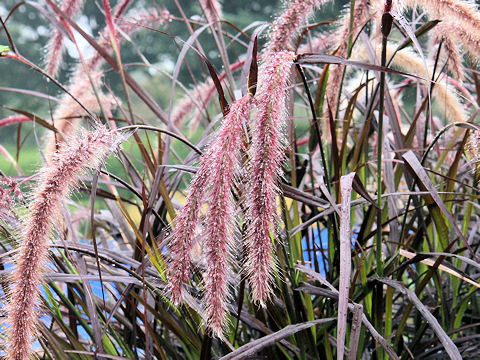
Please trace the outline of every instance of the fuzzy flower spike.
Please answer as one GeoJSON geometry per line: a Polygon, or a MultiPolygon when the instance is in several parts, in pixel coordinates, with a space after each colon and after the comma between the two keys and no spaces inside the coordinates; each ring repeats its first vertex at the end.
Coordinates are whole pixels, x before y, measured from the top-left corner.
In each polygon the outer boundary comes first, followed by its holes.
{"type": "Polygon", "coordinates": [[[291,1],[285,1],[285,8],[273,23],[271,31],[269,35],[269,40],[266,47],[266,52],[269,53],[285,50],[293,50],[293,42],[301,28],[316,9],[327,0],[293,0],[291,1]]]}
{"type": "MultiPolygon", "coordinates": [[[[46,63],[46,72],[52,76],[56,76],[60,67],[62,60],[64,49],[64,37],[62,32],[58,29],[54,29],[53,33],[47,45],[48,52],[47,52],[45,61],[46,63]]],[[[78,11],[82,8],[83,4],[83,0],[65,0],[61,5],[61,9],[67,16],[71,17],[75,16],[78,11]]]]}
{"type": "Polygon", "coordinates": [[[42,279],[42,268],[47,255],[48,245],[55,218],[59,216],[62,202],[76,185],[79,175],[83,174],[87,169],[98,167],[107,155],[124,139],[123,135],[107,130],[104,126],[100,126],[94,131],[72,139],[67,146],[63,147],[52,162],[41,170],[41,178],[34,193],[34,198],[26,221],[22,244],[16,261],[17,267],[13,274],[13,289],[8,310],[8,322],[11,326],[7,329],[8,335],[7,360],[29,360],[32,351],[31,346],[38,316],[36,310],[39,294],[38,288],[42,279]]]}
{"type": "Polygon", "coordinates": [[[295,54],[286,50],[268,54],[260,70],[259,87],[257,94],[256,103],[258,111],[252,130],[252,140],[249,157],[249,179],[246,196],[248,229],[247,238],[247,258],[245,267],[249,280],[253,300],[261,304],[265,303],[271,291],[272,273],[273,264],[271,235],[275,236],[275,227],[277,220],[276,196],[280,193],[277,184],[281,174],[281,164],[284,158],[284,147],[285,141],[283,131],[287,120],[286,93],[295,54]]]}
{"type": "Polygon", "coordinates": [[[241,161],[241,150],[243,146],[243,120],[248,118],[252,102],[251,95],[247,94],[244,98],[237,101],[226,117],[224,125],[217,135],[217,139],[212,145],[210,153],[216,155],[208,158],[207,165],[211,170],[211,185],[208,203],[208,212],[205,218],[205,252],[207,264],[207,272],[205,280],[205,312],[207,323],[214,333],[219,334],[226,323],[225,316],[227,309],[229,270],[228,264],[230,260],[231,246],[234,240],[234,235],[236,207],[232,192],[232,186],[241,161]]]}
{"type": "Polygon", "coordinates": [[[226,308],[226,302],[228,291],[228,267],[230,246],[233,240],[235,221],[235,206],[231,191],[235,175],[240,164],[242,144],[243,122],[248,118],[252,102],[251,95],[247,95],[233,103],[221,126],[214,135],[214,139],[202,157],[199,168],[192,182],[186,203],[175,220],[170,241],[169,287],[173,303],[181,302],[183,283],[189,280],[191,260],[190,253],[195,241],[195,229],[198,224],[200,207],[206,202],[209,207],[205,218],[202,235],[207,263],[207,271],[205,275],[205,321],[210,330],[219,336],[225,324],[226,308]]]}

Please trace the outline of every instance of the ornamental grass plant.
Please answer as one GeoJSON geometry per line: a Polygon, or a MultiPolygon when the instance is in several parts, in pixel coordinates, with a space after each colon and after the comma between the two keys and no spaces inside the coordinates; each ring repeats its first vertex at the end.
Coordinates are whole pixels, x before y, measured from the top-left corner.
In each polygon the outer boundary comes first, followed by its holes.
{"type": "Polygon", "coordinates": [[[146,0],[52,1],[6,2],[0,5],[0,96],[2,100],[0,111],[0,355],[8,360],[47,359],[430,359],[478,359],[480,331],[480,260],[479,75],[480,13],[477,4],[464,0],[367,1],[287,0],[278,3],[236,4],[215,0],[150,2],[146,0]]]}

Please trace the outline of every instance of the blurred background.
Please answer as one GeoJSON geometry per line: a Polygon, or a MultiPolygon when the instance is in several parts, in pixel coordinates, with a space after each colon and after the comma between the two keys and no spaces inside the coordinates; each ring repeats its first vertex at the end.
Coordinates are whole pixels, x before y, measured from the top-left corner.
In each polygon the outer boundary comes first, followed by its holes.
{"type": "MultiPolygon", "coordinates": [[[[123,62],[132,76],[149,92],[162,108],[168,111],[170,102],[171,76],[183,43],[189,39],[190,33],[181,18],[180,7],[185,15],[201,24],[204,20],[200,5],[194,0],[166,1],[162,2],[137,0],[132,2],[127,14],[133,23],[140,12],[150,9],[167,9],[174,17],[165,25],[153,25],[134,32],[130,39],[124,42],[121,48],[123,62]]],[[[60,88],[39,73],[16,61],[0,59],[0,119],[26,111],[48,121],[62,92],[60,88]],[[32,90],[36,94],[27,94],[32,90]]],[[[46,17],[29,4],[13,0],[0,1],[0,16],[5,20],[13,9],[17,8],[6,21],[7,28],[20,53],[39,67],[45,67],[46,45],[52,34],[52,26],[46,17]]],[[[41,163],[39,151],[43,128],[30,122],[0,127],[0,142],[18,163],[18,167],[27,174],[36,170],[41,163]]],[[[279,0],[260,0],[256,1],[227,1],[222,4],[225,27],[244,29],[246,33],[251,34],[252,25],[270,21],[272,16],[282,5],[279,0]]],[[[176,86],[175,100],[180,99],[188,88],[209,78],[207,67],[194,51],[189,51],[186,57],[186,66],[181,66],[178,79],[185,89],[176,86]]],[[[97,36],[104,28],[105,22],[101,4],[97,1],[85,1],[83,10],[74,19],[89,35],[97,36]]],[[[79,58],[77,49],[71,40],[65,39],[66,49],[61,67],[56,78],[63,86],[67,86],[79,58]]],[[[217,72],[221,71],[221,60],[214,42],[208,31],[204,31],[198,38],[209,60],[217,68],[217,72]]],[[[109,67],[104,65],[105,74],[103,79],[104,87],[118,96],[122,97],[123,91],[120,76],[109,72],[109,67]]],[[[329,2],[312,22],[337,18],[346,1],[329,2]]],[[[136,113],[149,124],[160,125],[159,121],[133,93],[131,100],[136,113]]],[[[5,175],[17,174],[11,161],[0,155],[0,168],[5,175]]],[[[93,54],[92,47],[80,36],[76,36],[83,56],[87,58],[93,54]]],[[[229,44],[229,55],[233,63],[235,55],[244,53],[236,41],[229,44]]],[[[4,30],[0,34],[0,45],[8,45],[6,34],[4,30]]],[[[214,101],[212,114],[219,113],[218,105],[214,101]]],[[[40,6],[44,5],[44,1],[37,1],[40,6]]],[[[112,1],[112,8],[118,2],[112,1]]]]}

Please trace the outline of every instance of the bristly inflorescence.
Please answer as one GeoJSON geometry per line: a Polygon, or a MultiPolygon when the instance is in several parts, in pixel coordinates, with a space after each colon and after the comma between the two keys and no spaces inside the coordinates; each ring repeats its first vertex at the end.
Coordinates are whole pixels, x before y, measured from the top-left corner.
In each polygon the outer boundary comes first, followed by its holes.
{"type": "Polygon", "coordinates": [[[442,48],[446,55],[448,62],[448,68],[452,73],[456,77],[461,80],[464,78],[464,75],[462,67],[462,57],[459,50],[458,46],[455,40],[450,36],[446,36],[452,28],[449,23],[440,23],[432,30],[434,35],[434,43],[441,44],[442,48]]]}
{"type": "Polygon", "coordinates": [[[245,271],[248,277],[253,299],[260,304],[264,304],[270,294],[273,263],[271,236],[275,236],[275,228],[277,220],[276,197],[279,193],[277,182],[281,176],[281,163],[284,158],[285,145],[283,131],[287,118],[286,97],[295,53],[287,51],[281,51],[267,54],[260,69],[259,87],[254,99],[249,94],[233,103],[221,126],[214,136],[214,139],[203,156],[198,170],[192,182],[186,203],[175,220],[170,238],[169,289],[173,303],[179,303],[182,298],[183,283],[188,281],[190,275],[191,257],[190,253],[198,237],[202,237],[206,261],[205,288],[205,321],[210,330],[219,335],[226,323],[229,275],[230,247],[234,240],[236,208],[232,193],[235,177],[241,164],[241,158],[244,136],[244,123],[248,118],[253,107],[257,109],[255,119],[251,125],[252,140],[250,145],[245,197],[247,233],[245,271]],[[200,208],[206,203],[207,209],[202,228],[199,232],[195,231],[198,225],[200,208]]]}
{"type": "Polygon", "coordinates": [[[247,94],[246,96],[234,103],[230,112],[226,117],[222,129],[218,132],[217,137],[207,153],[206,166],[210,167],[210,185],[208,201],[208,211],[205,217],[204,240],[207,266],[205,282],[206,321],[214,332],[219,334],[224,326],[227,307],[229,272],[228,264],[231,260],[230,255],[232,251],[231,247],[234,242],[234,233],[236,222],[236,205],[233,197],[232,188],[235,184],[234,177],[239,171],[244,140],[243,131],[245,120],[249,118],[252,102],[251,94],[247,94]]]}
{"type": "Polygon", "coordinates": [[[80,175],[87,169],[98,167],[107,155],[116,148],[119,143],[124,140],[125,136],[119,133],[110,131],[102,126],[98,126],[95,131],[86,133],[81,136],[72,138],[67,146],[63,147],[56,155],[54,159],[41,170],[41,177],[35,190],[29,214],[26,220],[23,233],[23,239],[17,259],[17,267],[13,274],[13,281],[14,285],[8,309],[8,338],[7,359],[12,360],[26,360],[30,358],[31,352],[31,344],[33,339],[37,318],[36,310],[39,294],[38,288],[42,278],[42,269],[48,250],[48,244],[54,224],[54,219],[59,216],[62,202],[76,184],[80,175]]]}
{"type": "Polygon", "coordinates": [[[443,39],[444,43],[444,48],[449,60],[449,69],[456,75],[463,76],[461,66],[462,58],[458,49],[460,43],[465,49],[465,50],[476,57],[480,56],[480,14],[478,11],[478,7],[473,1],[451,0],[440,0],[436,1],[426,0],[402,0],[403,4],[412,8],[416,6],[421,7],[432,19],[441,20],[441,23],[434,28],[434,34],[436,39],[443,39]]]}
{"type": "Polygon", "coordinates": [[[270,294],[271,284],[271,277],[273,265],[271,234],[274,235],[277,217],[276,195],[280,194],[277,184],[281,174],[281,163],[284,158],[284,150],[285,146],[283,130],[285,126],[287,117],[286,92],[291,73],[295,53],[286,51],[269,54],[260,70],[259,87],[256,98],[256,104],[258,112],[252,126],[252,138],[249,156],[249,180],[247,185],[246,198],[247,211],[246,218],[248,223],[247,238],[247,259],[245,265],[253,300],[263,305],[270,294]]]}
{"type": "MultiPolygon", "coordinates": [[[[285,1],[285,7],[272,25],[272,29],[269,33],[265,51],[261,56],[286,49],[293,50],[293,43],[296,37],[308,19],[312,15],[316,8],[329,0],[295,0],[291,1],[285,1]]],[[[216,88],[211,79],[197,85],[191,90],[178,103],[173,109],[171,118],[176,126],[180,126],[197,105],[201,105],[201,108],[205,108],[213,95],[216,88]]],[[[202,113],[197,109],[193,118],[190,124],[191,128],[196,129],[200,120],[202,113]]],[[[205,4],[201,7],[212,6],[212,9],[221,9],[219,3],[213,0],[204,0],[205,4]]],[[[319,47],[315,38],[312,44],[314,52],[319,47]]],[[[239,68],[238,63],[232,65],[230,70],[233,71],[239,68]]],[[[214,12],[212,11],[209,16],[213,16],[214,12]]]]}
{"type": "Polygon", "coordinates": [[[480,15],[478,12],[477,5],[473,2],[469,1],[457,0],[402,0],[401,3],[411,7],[418,6],[426,10],[429,14],[435,18],[453,22],[455,22],[459,25],[463,25],[469,29],[477,31],[480,25],[480,15]]]}
{"type": "MultiPolygon", "coordinates": [[[[48,43],[47,46],[48,51],[47,52],[45,61],[46,63],[46,71],[49,75],[54,76],[56,75],[58,71],[61,64],[64,50],[64,36],[61,30],[57,28],[53,30],[53,34],[48,43]]],[[[61,9],[67,16],[71,17],[75,16],[77,12],[81,9],[83,4],[83,0],[70,0],[62,2],[61,9]]]]}
{"type": "Polygon", "coordinates": [[[230,247],[233,241],[235,222],[235,206],[232,194],[232,187],[234,183],[234,177],[240,165],[243,140],[242,134],[245,120],[249,118],[252,101],[251,95],[247,95],[232,104],[230,109],[221,126],[216,133],[213,141],[203,156],[198,170],[192,182],[185,206],[176,218],[170,239],[170,273],[169,286],[173,303],[179,303],[182,297],[182,284],[189,279],[191,258],[190,253],[197,236],[195,230],[199,221],[198,213],[207,198],[208,212],[205,217],[203,234],[207,267],[207,275],[205,281],[205,315],[207,324],[214,333],[220,334],[225,323],[226,301],[228,290],[228,267],[230,247]]]}
{"type": "Polygon", "coordinates": [[[228,295],[230,246],[234,239],[236,208],[232,193],[236,171],[241,164],[242,141],[249,139],[244,137],[243,122],[249,120],[251,139],[249,144],[246,177],[243,188],[245,211],[243,220],[247,227],[245,268],[249,283],[252,297],[257,304],[264,305],[272,289],[272,273],[274,268],[272,239],[276,234],[276,226],[278,220],[276,198],[280,193],[278,182],[282,175],[281,167],[285,149],[284,129],[288,115],[287,109],[288,87],[292,72],[294,53],[284,49],[290,49],[293,40],[314,10],[322,1],[317,0],[295,1],[289,3],[274,23],[265,51],[261,54],[262,62],[259,70],[258,89],[254,97],[248,95],[232,104],[229,112],[202,159],[200,166],[193,180],[184,206],[174,221],[170,241],[169,288],[173,302],[178,304],[182,298],[183,284],[190,278],[191,250],[198,237],[202,237],[206,261],[205,288],[205,320],[208,328],[216,335],[220,335],[226,324],[227,303],[228,295]],[[207,207],[202,230],[196,231],[199,220],[199,211],[205,203],[207,207]],[[254,120],[250,120],[249,115],[256,108],[254,120]]]}
{"type": "Polygon", "coordinates": [[[266,49],[266,52],[273,52],[285,50],[293,50],[293,41],[303,25],[313,13],[325,0],[294,0],[287,3],[284,10],[282,12],[273,23],[266,49]]]}
{"type": "Polygon", "coordinates": [[[469,137],[468,141],[466,145],[466,148],[468,152],[474,161],[478,163],[480,160],[480,131],[476,130],[477,131],[472,131],[469,137]]]}
{"type": "MultiPolygon", "coordinates": [[[[212,95],[215,91],[215,86],[212,80],[208,80],[197,85],[192,89],[187,92],[187,93],[172,110],[171,117],[172,122],[177,126],[181,126],[187,117],[196,107],[196,102],[201,108],[205,108],[212,95]]],[[[193,119],[189,124],[193,131],[196,129],[199,123],[202,113],[201,111],[196,111],[193,119]]]]}
{"type": "MultiPolygon", "coordinates": [[[[60,135],[49,133],[46,142],[46,158],[51,159],[53,155],[62,145],[62,138],[70,136],[75,133],[82,117],[104,110],[109,115],[117,103],[114,97],[101,91],[102,65],[106,62],[100,53],[96,53],[91,57],[85,60],[85,64],[79,63],[73,73],[68,89],[69,94],[64,94],[53,114],[54,125],[60,135]]],[[[130,35],[146,26],[153,26],[165,24],[170,18],[170,13],[166,10],[150,9],[146,11],[133,13],[127,16],[123,13],[128,9],[122,1],[113,11],[111,18],[116,21],[115,25],[122,35],[130,35]]],[[[108,28],[105,29],[98,39],[98,44],[105,49],[112,50],[108,28]]]]}
{"type": "Polygon", "coordinates": [[[2,220],[13,214],[12,208],[13,208],[16,201],[17,200],[22,198],[22,194],[19,183],[12,179],[7,177],[0,177],[0,220],[2,220]]]}

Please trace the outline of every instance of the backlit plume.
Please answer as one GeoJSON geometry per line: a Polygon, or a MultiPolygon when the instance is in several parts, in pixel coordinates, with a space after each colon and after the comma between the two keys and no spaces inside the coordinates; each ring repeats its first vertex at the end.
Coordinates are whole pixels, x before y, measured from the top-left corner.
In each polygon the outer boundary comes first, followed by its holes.
{"type": "Polygon", "coordinates": [[[248,139],[245,135],[244,126],[252,108],[256,109],[254,117],[250,124],[251,138],[246,171],[247,177],[244,190],[245,208],[244,221],[247,227],[245,270],[250,286],[251,295],[254,301],[262,305],[267,301],[272,288],[273,248],[271,238],[276,236],[277,216],[276,198],[279,193],[278,182],[281,176],[285,145],[284,132],[287,116],[288,83],[291,77],[295,53],[283,50],[290,47],[293,39],[320,1],[294,1],[289,3],[274,24],[266,49],[262,54],[262,64],[259,69],[258,88],[255,97],[248,95],[233,103],[229,112],[202,159],[200,166],[192,182],[185,206],[174,221],[170,241],[169,287],[174,304],[182,300],[183,283],[189,280],[192,259],[190,253],[198,237],[202,238],[206,265],[204,280],[205,294],[204,299],[205,321],[210,331],[220,336],[226,322],[230,262],[235,229],[237,208],[231,191],[235,183],[235,177],[241,164],[242,144],[248,139]],[[200,209],[207,204],[202,230],[197,231],[200,209]]]}

